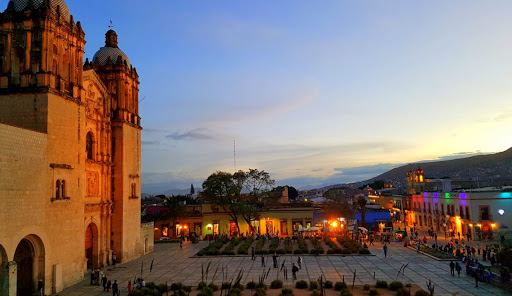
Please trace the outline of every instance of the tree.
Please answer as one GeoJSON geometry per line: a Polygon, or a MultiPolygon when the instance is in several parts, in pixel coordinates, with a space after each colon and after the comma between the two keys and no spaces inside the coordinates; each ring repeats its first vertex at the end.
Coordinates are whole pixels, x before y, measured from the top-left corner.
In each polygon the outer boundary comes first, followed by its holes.
{"type": "Polygon", "coordinates": [[[162,219],[166,219],[170,220],[170,224],[174,226],[177,220],[181,218],[186,217],[186,211],[185,206],[181,204],[179,197],[171,196],[172,197],[164,198],[164,206],[166,207],[166,211],[162,213],[162,219]]]}
{"type": "Polygon", "coordinates": [[[361,221],[363,226],[366,225],[365,215],[366,211],[366,207],[365,209],[367,203],[366,199],[363,197],[357,198],[356,205],[361,215],[361,221]]]}
{"type": "Polygon", "coordinates": [[[379,190],[384,188],[385,182],[380,180],[376,180],[378,181],[374,181],[373,183],[369,184],[370,187],[375,190],[379,190]]]}
{"type": "Polygon", "coordinates": [[[195,194],[195,190],[193,184],[191,184],[190,195],[194,195],[195,194]]]}
{"type": "Polygon", "coordinates": [[[345,194],[344,190],[337,188],[332,188],[324,193],[324,196],[327,200],[325,211],[325,216],[330,220],[340,218],[344,218],[349,220],[354,218],[354,212],[352,208],[348,203],[349,199],[345,194]]]}
{"type": "Polygon", "coordinates": [[[297,190],[292,186],[288,186],[288,191],[289,199],[295,200],[298,196],[299,194],[297,190]]]}
{"type": "Polygon", "coordinates": [[[274,185],[275,181],[271,179],[269,173],[264,171],[265,170],[260,171],[257,169],[250,169],[246,172],[242,171],[241,170],[234,174],[235,181],[243,188],[250,192],[248,197],[242,197],[239,210],[242,217],[249,226],[251,233],[254,231],[251,221],[259,218],[259,213],[262,206],[262,200],[268,193],[274,185]]]}
{"type": "Polygon", "coordinates": [[[219,171],[211,175],[203,184],[203,195],[205,200],[211,204],[220,206],[232,219],[236,224],[239,233],[240,233],[239,218],[245,220],[252,232],[254,230],[251,221],[258,218],[262,205],[262,200],[275,183],[270,177],[269,173],[255,169],[250,169],[246,172],[240,170],[234,174],[219,171]],[[240,194],[243,189],[249,192],[248,194],[240,194]]]}
{"type": "Polygon", "coordinates": [[[239,203],[240,193],[242,188],[240,184],[235,182],[232,174],[227,172],[217,171],[209,176],[202,184],[203,191],[202,193],[204,200],[212,205],[219,206],[229,215],[236,225],[238,233],[240,233],[239,221],[240,209],[239,203]]]}

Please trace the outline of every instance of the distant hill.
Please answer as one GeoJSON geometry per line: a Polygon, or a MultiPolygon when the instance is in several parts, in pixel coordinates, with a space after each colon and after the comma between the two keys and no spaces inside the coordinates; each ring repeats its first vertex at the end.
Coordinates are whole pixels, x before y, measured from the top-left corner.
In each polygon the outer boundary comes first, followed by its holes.
{"type": "MultiPolygon", "coordinates": [[[[416,170],[418,166],[422,168],[426,178],[444,178],[457,179],[478,180],[482,181],[489,180],[502,180],[507,181],[512,179],[512,147],[508,150],[494,154],[474,156],[470,157],[444,161],[424,162],[409,164],[395,168],[387,172],[361,183],[367,184],[378,180],[389,181],[400,187],[404,187],[405,183],[406,173],[411,169],[416,170]]],[[[498,185],[505,185],[503,184],[495,184],[498,185]]]]}

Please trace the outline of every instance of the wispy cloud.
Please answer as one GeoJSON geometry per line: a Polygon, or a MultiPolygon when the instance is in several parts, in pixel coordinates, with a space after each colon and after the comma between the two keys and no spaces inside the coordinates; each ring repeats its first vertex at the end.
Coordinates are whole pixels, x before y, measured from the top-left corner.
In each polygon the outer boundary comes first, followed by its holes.
{"type": "Polygon", "coordinates": [[[166,138],[168,138],[177,141],[181,141],[202,140],[211,140],[216,138],[214,134],[210,131],[208,129],[202,128],[198,128],[189,131],[183,132],[175,132],[166,136],[166,138]]]}
{"type": "Polygon", "coordinates": [[[494,119],[497,122],[502,122],[508,120],[512,118],[512,110],[508,110],[503,112],[502,112],[497,115],[494,119]]]}
{"type": "Polygon", "coordinates": [[[160,144],[160,141],[141,141],[141,144],[144,145],[156,145],[160,144]]]}

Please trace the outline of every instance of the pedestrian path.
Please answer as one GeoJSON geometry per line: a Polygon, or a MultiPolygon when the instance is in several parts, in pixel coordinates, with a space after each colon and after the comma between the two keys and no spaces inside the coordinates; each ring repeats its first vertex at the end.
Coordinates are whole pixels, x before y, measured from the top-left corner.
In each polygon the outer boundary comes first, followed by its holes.
{"type": "MultiPolygon", "coordinates": [[[[369,248],[375,256],[303,256],[302,268],[297,274],[298,280],[316,280],[323,274],[328,281],[340,281],[344,278],[346,282],[351,283],[355,272],[356,276],[355,285],[368,284],[374,284],[376,280],[392,281],[397,280],[407,283],[414,283],[426,289],[426,282],[430,279],[435,285],[435,295],[451,295],[457,292],[461,295],[511,295],[487,283],[480,283],[480,288],[475,288],[474,279],[465,275],[464,270],[460,278],[450,276],[449,262],[443,261],[438,261],[403,247],[403,243],[390,243],[387,258],[383,255],[382,244],[376,243],[369,248]],[[398,272],[407,264],[403,274],[398,272]]],[[[283,279],[283,273],[272,267],[272,256],[266,255],[267,262],[266,267],[261,267],[260,257],[253,261],[250,256],[244,257],[216,257],[204,258],[192,257],[208,242],[200,242],[199,244],[185,245],[180,249],[178,244],[155,244],[155,251],[136,260],[108,269],[103,269],[109,279],[118,281],[122,295],[127,295],[127,283],[135,277],[140,277],[142,268],[142,276],[146,282],[167,283],[181,282],[187,285],[197,285],[201,280],[201,263],[205,266],[211,261],[210,273],[208,281],[211,281],[214,272],[218,267],[218,274],[215,282],[219,285],[222,281],[222,269],[226,278],[230,280],[238,275],[239,271],[243,269],[243,283],[253,280],[258,281],[259,276],[270,269],[267,283],[277,278],[283,280],[286,286],[290,287],[294,285],[291,274],[291,262],[297,263],[297,256],[279,256],[279,267],[284,262],[288,269],[288,280],[283,279]],[[150,267],[153,260],[153,267],[150,273],[150,267]]],[[[87,279],[63,291],[60,295],[80,296],[84,295],[105,295],[101,286],[90,286],[87,279]]]]}

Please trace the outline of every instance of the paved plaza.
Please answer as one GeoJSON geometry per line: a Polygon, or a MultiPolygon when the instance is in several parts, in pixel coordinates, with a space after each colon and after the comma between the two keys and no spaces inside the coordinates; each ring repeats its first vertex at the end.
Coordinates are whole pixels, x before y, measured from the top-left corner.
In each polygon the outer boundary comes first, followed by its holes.
{"type": "MultiPolygon", "coordinates": [[[[375,256],[303,256],[302,270],[298,272],[298,280],[317,280],[320,275],[325,275],[326,279],[334,282],[339,281],[344,277],[346,282],[352,282],[354,270],[356,274],[356,285],[367,284],[374,284],[377,279],[389,281],[397,280],[407,283],[414,283],[426,289],[426,281],[430,278],[435,285],[435,295],[451,295],[457,291],[461,295],[511,295],[507,292],[485,283],[479,283],[479,288],[475,288],[475,282],[473,278],[465,275],[464,270],[460,278],[452,277],[449,270],[449,262],[435,260],[404,247],[402,243],[391,243],[387,258],[384,257],[381,243],[377,243],[369,248],[375,256]],[[403,275],[397,276],[398,272],[404,264],[409,264],[403,275]]],[[[188,285],[197,285],[201,280],[201,264],[207,265],[211,261],[210,281],[215,270],[219,265],[219,274],[214,282],[219,284],[222,280],[221,269],[227,267],[227,278],[232,279],[242,268],[244,273],[243,283],[253,280],[258,282],[258,277],[272,265],[272,257],[267,255],[265,259],[268,260],[266,268],[261,267],[261,261],[259,257],[253,262],[250,256],[242,257],[221,257],[191,258],[208,242],[201,242],[195,245],[185,244],[181,250],[178,244],[156,244],[154,252],[131,262],[118,265],[114,268],[103,269],[110,281],[117,280],[121,288],[121,295],[127,295],[127,281],[140,276],[142,262],[143,264],[143,276],[146,282],[167,283],[181,282],[188,285]],[[150,263],[154,260],[152,272],[150,274],[150,263]]],[[[60,295],[105,295],[101,286],[89,286],[89,277],[85,280],[63,291],[60,295]]],[[[295,282],[291,281],[291,263],[297,261],[297,256],[287,256],[280,256],[280,265],[285,259],[289,272],[288,280],[284,280],[285,286],[293,286],[295,282]]],[[[277,275],[276,269],[271,268],[268,283],[275,279],[277,275]]],[[[278,279],[284,279],[281,271],[278,279]]]]}

